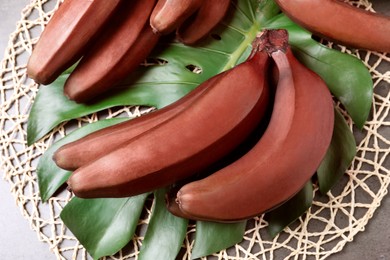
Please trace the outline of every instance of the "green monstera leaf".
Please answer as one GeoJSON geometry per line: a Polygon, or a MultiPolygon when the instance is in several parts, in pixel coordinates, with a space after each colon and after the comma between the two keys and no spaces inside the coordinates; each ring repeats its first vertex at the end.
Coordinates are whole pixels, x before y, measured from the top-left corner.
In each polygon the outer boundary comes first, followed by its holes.
{"type": "Polygon", "coordinates": [[[351,164],[357,153],[356,142],[354,137],[348,125],[343,116],[339,111],[335,109],[335,122],[332,140],[329,148],[326,155],[321,164],[317,170],[317,174],[319,189],[322,194],[326,194],[340,179],[344,175],[351,164]]]}
{"type": "Polygon", "coordinates": [[[132,238],[137,227],[143,208],[144,203],[148,194],[142,194],[134,197],[117,199],[106,198],[102,199],[82,199],[75,197],[65,206],[60,215],[65,224],[72,232],[86,249],[91,256],[95,259],[114,254],[126,245],[132,238]]]}
{"type": "Polygon", "coordinates": [[[310,179],[300,191],[287,201],[281,205],[269,212],[265,214],[264,218],[268,223],[268,231],[272,238],[274,237],[282,231],[282,230],[295,221],[300,217],[311,207],[313,199],[313,185],[310,179]]]}
{"type": "Polygon", "coordinates": [[[191,257],[193,259],[197,259],[211,254],[234,245],[242,241],[245,231],[246,225],[246,221],[239,222],[226,224],[227,223],[218,223],[203,221],[197,221],[196,226],[195,241],[191,257]]]}
{"type": "Polygon", "coordinates": [[[151,211],[152,213],[142,245],[138,258],[139,260],[160,259],[175,259],[180,250],[186,235],[188,220],[174,216],[167,210],[165,200],[165,189],[161,189],[154,192],[154,203],[151,211]]]}

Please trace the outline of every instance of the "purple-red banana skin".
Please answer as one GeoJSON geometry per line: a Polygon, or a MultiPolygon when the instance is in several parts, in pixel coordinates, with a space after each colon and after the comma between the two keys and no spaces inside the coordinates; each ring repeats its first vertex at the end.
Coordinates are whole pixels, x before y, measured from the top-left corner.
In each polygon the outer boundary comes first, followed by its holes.
{"type": "Polygon", "coordinates": [[[141,1],[127,1],[125,6],[121,6],[121,12],[117,14],[117,19],[111,27],[113,29],[99,39],[83,57],[77,66],[67,79],[64,88],[65,95],[70,99],[80,103],[87,102],[110,89],[127,77],[148,56],[158,41],[159,37],[153,33],[148,23],[150,14],[155,4],[156,0],[145,0],[141,1]]]}
{"type": "Polygon", "coordinates": [[[183,24],[178,28],[177,33],[177,38],[183,43],[187,45],[192,45],[196,43],[207,35],[224,17],[230,5],[231,0],[218,0],[208,1],[204,1],[195,15],[194,19],[188,22],[183,24]]]}
{"type": "Polygon", "coordinates": [[[60,147],[54,154],[53,158],[56,164],[61,168],[67,170],[74,170],[93,161],[117,148],[122,144],[164,122],[186,108],[214,82],[215,78],[213,78],[199,86],[182,98],[175,102],[163,108],[146,114],[131,120],[96,131],[80,139],[60,147]]]}
{"type": "Polygon", "coordinates": [[[155,33],[162,34],[166,34],[170,33],[174,31],[188,18],[194,13],[198,10],[202,3],[209,0],[159,0],[150,17],[150,25],[155,33]]]}
{"type": "Polygon", "coordinates": [[[371,12],[351,5],[340,0],[298,0],[294,1],[288,0],[276,0],[276,2],[287,16],[291,18],[293,21],[315,34],[350,47],[383,52],[390,52],[390,17],[376,13],[371,12]]]}
{"type": "Polygon", "coordinates": [[[119,6],[120,0],[100,1],[102,0],[65,0],[55,12],[42,33],[37,43],[34,47],[27,65],[27,75],[39,84],[49,84],[55,80],[61,73],[80,59],[90,44],[104,27],[104,26],[110,19],[119,6]]]}
{"type": "Polygon", "coordinates": [[[203,179],[184,185],[177,193],[176,202],[179,207],[171,205],[172,213],[195,219],[224,222],[231,222],[243,220],[263,213],[282,203],[297,193],[313,175],[323,158],[327,150],[333,133],[334,111],[332,98],[326,85],[318,76],[297,61],[288,46],[272,51],[272,56],[276,63],[279,71],[279,80],[276,90],[274,106],[269,125],[257,144],[246,154],[231,164],[203,179]]]}
{"type": "Polygon", "coordinates": [[[115,150],[93,162],[77,169],[70,177],[68,181],[69,186],[76,196],[87,198],[98,197],[125,197],[139,194],[167,186],[177,181],[188,177],[206,168],[226,155],[245,140],[262,119],[267,109],[269,94],[266,76],[270,56],[260,52],[249,60],[230,70],[215,76],[213,84],[206,89],[191,105],[173,117],[152,129],[124,144],[115,150]]]}

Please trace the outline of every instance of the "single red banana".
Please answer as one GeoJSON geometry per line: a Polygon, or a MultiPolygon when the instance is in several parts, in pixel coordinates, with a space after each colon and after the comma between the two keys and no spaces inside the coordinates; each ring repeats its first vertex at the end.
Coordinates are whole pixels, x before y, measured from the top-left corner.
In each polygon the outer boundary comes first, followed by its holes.
{"type": "Polygon", "coordinates": [[[166,34],[170,33],[174,31],[188,18],[197,11],[203,2],[208,0],[158,0],[157,4],[152,13],[150,17],[150,25],[155,33],[162,34],[166,34]]]}
{"type": "Polygon", "coordinates": [[[163,108],[146,114],[131,120],[126,121],[94,132],[80,139],[62,146],[54,154],[53,158],[56,164],[61,168],[67,170],[74,170],[93,161],[117,148],[122,144],[143,133],[151,129],[179,113],[187,107],[191,105],[193,101],[203,93],[213,83],[216,78],[212,78],[204,84],[202,84],[182,98],[175,102],[163,108]]]}
{"type": "Polygon", "coordinates": [[[68,181],[69,186],[76,196],[87,198],[98,197],[126,197],[154,190],[171,184],[177,181],[188,177],[206,168],[229,153],[244,141],[259,124],[267,109],[269,94],[267,79],[269,56],[263,52],[256,52],[250,59],[236,67],[214,77],[213,82],[191,105],[165,122],[122,145],[115,150],[84,166],[77,169],[70,177],[68,181]]]}
{"type": "Polygon", "coordinates": [[[158,41],[159,37],[153,33],[148,23],[150,15],[155,5],[156,0],[144,0],[142,1],[127,1],[125,6],[121,6],[121,13],[117,13],[117,20],[111,26],[111,30],[102,37],[96,41],[89,51],[85,54],[75,69],[70,75],[65,84],[64,88],[64,92],[70,99],[80,103],[89,101],[121,82],[125,78],[148,56],[158,41]]]}
{"type": "Polygon", "coordinates": [[[295,22],[308,30],[314,34],[345,45],[351,47],[383,52],[390,52],[390,17],[380,14],[371,12],[351,5],[345,2],[338,0],[300,0],[296,1],[286,0],[276,0],[276,2],[285,14],[295,22]]]}
{"type": "Polygon", "coordinates": [[[271,53],[279,72],[278,84],[276,90],[274,106],[269,124],[264,134],[253,148],[238,160],[205,178],[185,185],[178,191],[175,200],[178,205],[167,205],[172,208],[172,213],[195,219],[226,222],[238,221],[258,215],[279,205],[291,197],[302,188],[307,181],[312,177],[327,151],[333,132],[334,114],[332,97],[327,87],[321,78],[298,62],[287,45],[287,31],[266,31],[271,43],[268,49],[271,53]]]}
{"type": "Polygon", "coordinates": [[[27,65],[27,75],[39,84],[49,84],[55,80],[62,72],[79,60],[91,43],[104,27],[104,26],[110,19],[121,1],[119,0],[102,1],[98,0],[65,0],[55,12],[42,33],[32,52],[27,65]]]}
{"type": "Polygon", "coordinates": [[[225,16],[230,5],[231,0],[220,0],[208,1],[204,1],[195,15],[195,17],[189,21],[184,23],[178,28],[176,33],[178,40],[187,45],[193,45],[201,39],[205,37],[225,16]]]}

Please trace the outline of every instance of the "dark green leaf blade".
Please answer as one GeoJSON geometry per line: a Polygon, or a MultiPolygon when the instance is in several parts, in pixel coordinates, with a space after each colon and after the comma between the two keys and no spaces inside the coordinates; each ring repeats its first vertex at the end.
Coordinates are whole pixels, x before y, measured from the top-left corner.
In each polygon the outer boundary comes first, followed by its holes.
{"type": "Polygon", "coordinates": [[[133,237],[135,231],[138,224],[139,218],[143,209],[147,194],[140,195],[128,198],[100,199],[83,199],[75,197],[64,207],[60,215],[61,218],[65,224],[76,237],[94,259],[99,259],[100,257],[113,255],[125,246],[133,237]]]}
{"type": "Polygon", "coordinates": [[[191,258],[194,259],[209,255],[220,251],[230,247],[242,241],[245,231],[246,225],[246,221],[239,222],[235,223],[221,223],[202,221],[197,221],[196,224],[195,243],[192,252],[191,258]]]}
{"type": "Polygon", "coordinates": [[[152,209],[152,215],[148,224],[148,226],[138,257],[139,260],[159,259],[174,260],[179,252],[185,238],[188,224],[188,220],[174,216],[166,209],[165,198],[165,189],[161,189],[154,192],[154,205],[152,209]]]}
{"type": "Polygon", "coordinates": [[[285,228],[296,220],[300,217],[311,207],[313,199],[313,185],[311,181],[308,181],[305,185],[297,194],[287,201],[278,207],[271,211],[265,214],[265,218],[268,222],[268,231],[271,236],[274,237],[278,234],[285,228]]]}
{"type": "Polygon", "coordinates": [[[102,120],[87,125],[74,131],[57,142],[52,145],[42,156],[39,161],[37,168],[38,184],[39,188],[40,196],[43,202],[46,202],[67,180],[72,172],[70,172],[62,169],[57,166],[52,159],[54,152],[60,147],[65,144],[76,140],[88,134],[98,130],[124,121],[129,119],[123,118],[114,118],[112,119],[102,120]]]}
{"type": "Polygon", "coordinates": [[[290,42],[297,58],[304,64],[323,78],[332,93],[343,105],[357,126],[362,129],[371,111],[373,95],[373,81],[370,73],[368,69],[361,60],[351,55],[327,47],[312,39],[311,34],[294,23],[282,13],[267,22],[265,28],[283,28],[288,30],[290,35],[290,42]]]}
{"type": "Polygon", "coordinates": [[[261,10],[260,12],[256,12],[256,19],[259,23],[261,28],[262,27],[268,22],[266,21],[270,20],[281,12],[279,7],[274,0],[261,0],[263,1],[258,1],[256,4],[258,5],[257,9],[261,10]]]}
{"type": "Polygon", "coordinates": [[[340,179],[346,172],[355,157],[357,151],[355,138],[344,118],[342,114],[335,108],[335,122],[333,135],[331,143],[329,148],[326,154],[317,171],[317,174],[320,192],[325,195],[340,179]]]}

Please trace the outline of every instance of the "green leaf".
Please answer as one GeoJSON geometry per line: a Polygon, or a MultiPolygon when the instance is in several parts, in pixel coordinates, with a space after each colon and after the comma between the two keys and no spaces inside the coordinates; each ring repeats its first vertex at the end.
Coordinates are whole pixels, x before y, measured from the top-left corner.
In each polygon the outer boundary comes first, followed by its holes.
{"type": "Polygon", "coordinates": [[[302,189],[295,195],[290,199],[278,207],[271,211],[265,214],[264,218],[268,223],[268,231],[271,236],[274,237],[282,231],[282,230],[295,221],[300,217],[311,207],[313,199],[313,185],[311,181],[308,181],[302,189]]]}
{"type": "Polygon", "coordinates": [[[283,28],[289,31],[291,45],[297,58],[304,64],[323,78],[332,93],[343,105],[356,125],[361,129],[364,125],[371,111],[373,95],[373,81],[368,69],[361,60],[351,55],[327,47],[312,39],[312,34],[298,26],[283,14],[280,14],[267,22],[265,28],[283,28]]]}
{"type": "MultiPolygon", "coordinates": [[[[262,0],[260,1],[256,1],[258,2],[253,4],[258,5],[258,9],[262,11],[260,12],[255,12],[256,17],[255,21],[256,20],[260,23],[263,28],[265,23],[266,24],[268,20],[272,19],[274,17],[280,12],[280,8],[279,7],[274,0],[262,0]]],[[[257,8],[252,8],[255,9],[257,8]]]]}
{"type": "Polygon", "coordinates": [[[126,118],[114,118],[112,119],[102,120],[87,125],[74,131],[57,142],[52,145],[42,156],[39,161],[37,168],[38,184],[39,188],[40,196],[43,202],[45,202],[67,181],[71,173],[71,172],[62,169],[57,166],[52,159],[54,152],[63,145],[67,144],[102,128],[122,122],[126,120],[126,118]]]}
{"type": "Polygon", "coordinates": [[[153,205],[151,216],[138,257],[139,260],[159,259],[174,260],[178,254],[185,238],[187,230],[188,220],[174,216],[166,209],[165,196],[165,189],[161,189],[154,192],[154,207],[153,205]]]}
{"type": "Polygon", "coordinates": [[[82,199],[75,197],[64,207],[60,215],[61,218],[65,224],[94,259],[98,259],[103,256],[112,255],[116,253],[131,241],[138,224],[139,218],[143,209],[147,194],[143,194],[138,196],[128,198],[102,199],[82,199]]]}
{"type": "Polygon", "coordinates": [[[126,105],[145,105],[160,108],[173,102],[181,97],[209,78],[223,71],[231,68],[246,58],[252,42],[260,29],[259,23],[256,19],[256,14],[263,19],[271,17],[277,13],[274,2],[268,0],[261,3],[265,11],[258,10],[258,0],[232,2],[231,15],[214,30],[213,34],[218,34],[222,40],[213,40],[212,36],[195,47],[186,46],[176,42],[160,42],[150,57],[165,60],[167,64],[145,67],[141,67],[130,75],[116,90],[105,94],[103,98],[91,104],[77,104],[67,99],[63,94],[63,86],[71,70],[69,70],[53,83],[47,86],[41,86],[30,113],[27,130],[28,144],[36,142],[60,123],[94,113],[112,107],[126,105]],[[201,68],[201,74],[194,73],[189,70],[189,65],[201,68]]]}
{"type": "Polygon", "coordinates": [[[209,255],[220,251],[230,247],[242,241],[245,231],[246,225],[246,221],[239,222],[235,223],[221,223],[202,221],[197,221],[196,224],[195,243],[192,252],[191,258],[194,259],[209,255]]]}
{"type": "Polygon", "coordinates": [[[335,109],[335,119],[334,130],[331,143],[329,148],[322,162],[317,171],[317,174],[320,192],[325,195],[340,179],[345,173],[351,164],[355,156],[357,151],[356,146],[356,142],[354,136],[351,131],[342,114],[335,109]]]}

